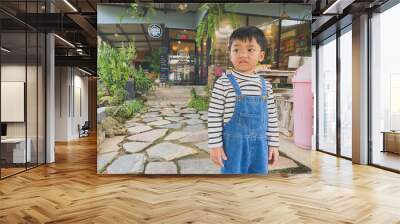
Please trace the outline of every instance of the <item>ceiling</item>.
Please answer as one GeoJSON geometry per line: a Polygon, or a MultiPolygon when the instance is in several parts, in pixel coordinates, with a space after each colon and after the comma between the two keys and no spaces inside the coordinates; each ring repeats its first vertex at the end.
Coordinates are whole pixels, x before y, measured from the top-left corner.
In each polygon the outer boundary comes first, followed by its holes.
{"type": "MultiPolygon", "coordinates": [[[[3,35],[7,44],[7,48],[13,49],[8,55],[18,58],[17,55],[26,55],[23,49],[25,49],[25,35],[18,35],[19,32],[24,31],[26,27],[31,27],[31,32],[53,32],[58,35],[55,38],[55,45],[56,65],[70,65],[80,67],[88,71],[92,74],[96,74],[97,43],[96,40],[96,25],[97,21],[96,4],[102,2],[94,0],[32,0],[0,0],[0,16],[3,35]]],[[[35,54],[36,46],[28,44],[27,50],[28,54],[28,58],[35,54]]],[[[28,33],[28,42],[32,39],[28,33]]]]}
{"type": "MultiPolygon", "coordinates": [[[[55,38],[56,50],[56,63],[59,65],[72,65],[84,67],[96,74],[97,42],[97,34],[103,40],[117,47],[131,40],[135,40],[135,44],[139,51],[149,51],[161,47],[161,40],[150,38],[147,33],[147,27],[139,24],[105,25],[101,25],[97,26],[97,18],[96,5],[99,3],[131,3],[131,0],[47,0],[54,10],[52,14],[46,13],[50,11],[49,7],[45,5],[46,0],[0,0],[0,19],[2,23],[2,32],[14,33],[5,36],[10,48],[20,49],[21,40],[14,34],[24,29],[26,24],[33,29],[41,31],[54,32],[62,38],[55,38]],[[63,39],[74,45],[74,47],[62,40],[63,39]]],[[[333,15],[324,15],[323,12],[333,4],[335,0],[292,0],[283,1],[269,0],[264,1],[258,0],[249,2],[290,3],[303,3],[312,4],[313,14],[313,38],[324,32],[339,20],[350,14],[355,15],[360,12],[377,7],[388,0],[336,0],[337,1],[350,2],[349,5],[344,4],[342,9],[339,8],[340,13],[333,15]]],[[[166,10],[175,10],[185,3],[153,3],[150,1],[140,1],[146,4],[151,4],[157,9],[166,10]]],[[[202,3],[187,4],[187,6],[182,12],[195,11],[200,7],[202,3]]],[[[28,46],[28,56],[31,52],[33,44],[28,46]]],[[[16,53],[21,51],[16,49],[16,53]]]]}

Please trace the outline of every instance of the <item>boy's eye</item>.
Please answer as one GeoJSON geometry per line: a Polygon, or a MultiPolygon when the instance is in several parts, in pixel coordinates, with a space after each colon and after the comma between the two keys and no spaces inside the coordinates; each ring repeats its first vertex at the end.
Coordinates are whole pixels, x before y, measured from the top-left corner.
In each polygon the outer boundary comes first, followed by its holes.
{"type": "Polygon", "coordinates": [[[237,49],[232,50],[236,53],[240,50],[237,49]]]}
{"type": "Polygon", "coordinates": [[[254,50],[256,49],[250,49],[247,51],[252,52],[256,51],[254,50]]]}

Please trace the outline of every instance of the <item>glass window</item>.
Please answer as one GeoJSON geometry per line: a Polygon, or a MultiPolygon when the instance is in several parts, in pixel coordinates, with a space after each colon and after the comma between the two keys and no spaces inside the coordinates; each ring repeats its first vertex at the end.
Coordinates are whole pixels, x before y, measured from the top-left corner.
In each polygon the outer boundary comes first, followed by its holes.
{"type": "Polygon", "coordinates": [[[30,154],[31,159],[28,160],[27,167],[29,168],[37,165],[37,156],[38,158],[37,149],[37,121],[38,123],[37,116],[38,116],[37,109],[37,104],[38,90],[37,86],[38,72],[38,55],[37,57],[38,51],[37,47],[38,45],[38,37],[37,32],[28,31],[27,36],[28,62],[27,60],[26,93],[26,98],[27,130],[27,139],[28,149],[31,153],[30,154]]]}
{"type": "MultiPolygon", "coordinates": [[[[0,98],[1,124],[0,165],[0,178],[6,177],[36,166],[45,162],[45,78],[45,35],[4,14],[0,13],[0,36],[1,56],[0,61],[1,73],[0,80],[1,100],[0,98]]],[[[23,18],[23,12],[36,13],[44,11],[44,1],[27,2],[25,1],[1,1],[0,6],[12,11],[18,9],[23,18]]]]}
{"type": "Polygon", "coordinates": [[[371,89],[372,95],[371,99],[372,143],[372,163],[400,171],[400,102],[398,98],[400,94],[400,70],[398,56],[400,49],[398,42],[400,38],[400,34],[397,29],[392,28],[398,26],[397,24],[400,19],[400,3],[380,14],[374,15],[371,20],[372,30],[372,56],[372,65],[371,89]]]}
{"type": "Polygon", "coordinates": [[[291,20],[281,20],[281,28],[279,60],[279,69],[288,70],[288,64],[289,56],[295,56],[293,55],[304,56],[311,56],[311,44],[310,39],[311,41],[310,34],[311,36],[310,22],[305,21],[291,20]]]}
{"type": "Polygon", "coordinates": [[[264,59],[263,64],[269,65],[274,68],[278,67],[277,66],[278,41],[279,35],[279,21],[278,19],[272,20],[268,18],[264,18],[265,22],[258,25],[258,26],[264,33],[266,40],[265,58],[264,59]]]}
{"type": "Polygon", "coordinates": [[[318,114],[318,149],[332,153],[336,153],[336,36],[334,35],[319,46],[318,51],[318,114]]]}
{"type": "Polygon", "coordinates": [[[169,63],[169,69],[170,73],[169,75],[169,79],[176,84],[194,84],[195,78],[194,70],[195,68],[194,62],[195,42],[191,41],[171,41],[170,46],[170,54],[168,59],[169,63]]]}
{"type": "MultiPolygon", "coordinates": [[[[213,47],[214,49],[211,55],[211,64],[213,64],[216,68],[220,67],[224,69],[228,68],[230,65],[228,46],[229,38],[233,31],[234,30],[232,25],[228,18],[226,18],[221,21],[219,25],[219,29],[216,32],[216,38],[214,44],[213,42],[213,47]]],[[[246,16],[239,15],[235,15],[239,24],[239,27],[244,26],[246,26],[246,16]]]]}
{"type": "Polygon", "coordinates": [[[169,29],[169,37],[170,39],[185,40],[195,40],[195,35],[196,35],[194,31],[190,30],[174,29],[169,29]]]}
{"type": "Polygon", "coordinates": [[[352,93],[352,37],[351,26],[342,31],[340,39],[340,109],[341,131],[341,155],[350,158],[352,157],[352,93]]]}
{"type": "Polygon", "coordinates": [[[3,32],[1,35],[1,46],[3,50],[1,50],[1,104],[0,108],[1,112],[2,135],[1,146],[1,172],[2,178],[25,170],[26,161],[30,162],[31,157],[29,145],[26,144],[26,131],[25,106],[26,76],[27,72],[26,59],[26,33],[3,32]]]}

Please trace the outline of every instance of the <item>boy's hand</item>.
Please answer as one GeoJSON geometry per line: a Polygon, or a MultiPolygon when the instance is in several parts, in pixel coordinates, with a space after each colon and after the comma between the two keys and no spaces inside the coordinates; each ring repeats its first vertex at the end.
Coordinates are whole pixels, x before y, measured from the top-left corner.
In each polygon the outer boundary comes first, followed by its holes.
{"type": "Polygon", "coordinates": [[[269,159],[268,159],[270,164],[273,166],[275,165],[278,160],[279,156],[279,152],[277,147],[269,147],[269,159]]]}
{"type": "Polygon", "coordinates": [[[213,162],[218,166],[223,167],[223,163],[222,158],[223,160],[227,160],[227,159],[226,155],[222,147],[215,147],[217,148],[212,148],[210,153],[210,157],[213,162]]]}

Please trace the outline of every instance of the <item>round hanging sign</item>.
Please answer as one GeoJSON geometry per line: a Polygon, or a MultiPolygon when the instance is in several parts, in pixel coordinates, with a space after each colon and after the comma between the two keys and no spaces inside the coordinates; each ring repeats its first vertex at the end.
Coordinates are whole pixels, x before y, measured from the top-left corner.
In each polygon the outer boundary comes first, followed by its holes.
{"type": "Polygon", "coordinates": [[[152,24],[148,26],[148,33],[150,37],[155,38],[160,38],[162,35],[162,29],[160,25],[156,24],[152,24]]]}

